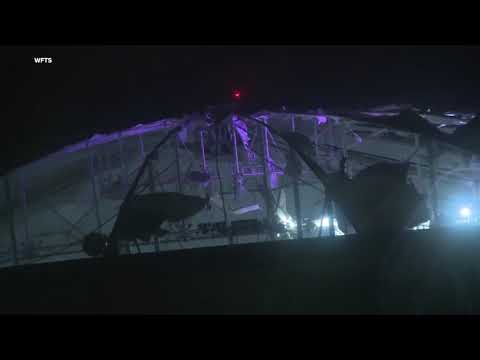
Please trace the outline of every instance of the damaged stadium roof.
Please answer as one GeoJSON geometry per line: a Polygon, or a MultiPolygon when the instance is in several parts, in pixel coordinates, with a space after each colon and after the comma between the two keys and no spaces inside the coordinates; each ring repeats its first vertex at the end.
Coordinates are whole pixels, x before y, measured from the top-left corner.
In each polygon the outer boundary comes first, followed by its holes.
{"type": "Polygon", "coordinates": [[[250,104],[251,111],[287,107],[296,113],[323,108],[330,113],[348,110],[363,111],[378,105],[392,103],[413,105],[424,110],[431,108],[435,113],[458,112],[470,113],[478,111],[476,97],[479,91],[480,77],[477,65],[480,59],[480,48],[471,46],[117,46],[99,47],[93,46],[46,47],[3,47],[8,53],[8,72],[2,77],[4,106],[2,117],[11,129],[9,138],[4,145],[9,151],[2,151],[2,173],[96,134],[110,133],[167,117],[176,117],[196,111],[203,111],[204,106],[227,102],[233,90],[242,91],[242,102],[250,104]],[[53,58],[53,64],[34,64],[32,58],[36,56],[48,56],[53,58]]]}

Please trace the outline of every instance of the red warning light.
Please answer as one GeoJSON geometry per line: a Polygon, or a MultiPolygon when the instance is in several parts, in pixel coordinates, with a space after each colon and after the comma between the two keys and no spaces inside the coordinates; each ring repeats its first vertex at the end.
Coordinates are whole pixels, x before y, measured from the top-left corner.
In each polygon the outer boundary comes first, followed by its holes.
{"type": "Polygon", "coordinates": [[[241,94],[240,91],[237,90],[233,92],[233,95],[234,99],[238,99],[237,100],[241,98],[241,94]]]}

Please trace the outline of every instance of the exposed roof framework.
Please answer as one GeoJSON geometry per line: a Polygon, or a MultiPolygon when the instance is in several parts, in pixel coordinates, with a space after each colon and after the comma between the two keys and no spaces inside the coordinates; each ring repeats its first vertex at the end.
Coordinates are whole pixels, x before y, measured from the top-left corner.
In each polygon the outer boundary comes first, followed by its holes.
{"type": "Polygon", "coordinates": [[[477,205],[480,168],[477,155],[469,149],[463,149],[458,141],[450,141],[448,136],[455,136],[456,130],[476,121],[475,114],[451,112],[437,115],[409,107],[410,114],[416,115],[401,123],[405,106],[389,106],[352,113],[265,111],[249,114],[226,113],[222,123],[220,137],[216,139],[209,119],[203,114],[191,114],[182,118],[171,118],[137,126],[110,134],[97,134],[79,143],[68,146],[45,158],[17,169],[3,178],[4,185],[1,199],[0,228],[0,248],[6,265],[82,257],[81,241],[87,234],[97,231],[109,234],[120,205],[145,157],[168,131],[188,120],[188,126],[160,150],[139,183],[137,193],[173,191],[202,196],[209,195],[213,206],[188,220],[187,224],[167,224],[169,235],[139,246],[140,251],[159,251],[180,249],[187,247],[225,245],[233,241],[217,231],[202,233],[200,224],[217,224],[224,221],[223,205],[219,188],[222,183],[228,225],[239,220],[277,218],[285,227],[274,234],[250,234],[233,238],[234,242],[293,239],[299,235],[303,237],[345,233],[338,228],[334,212],[324,210],[324,189],[322,183],[304,166],[300,167],[300,177],[293,179],[289,169],[288,146],[280,139],[250,119],[262,119],[277,130],[300,132],[312,141],[314,158],[327,173],[339,172],[342,157],[346,158],[347,173],[352,177],[366,167],[377,162],[410,162],[409,177],[419,192],[429,198],[429,206],[438,219],[444,209],[464,205],[474,209],[477,205]],[[219,174],[215,165],[217,140],[221,143],[219,156],[219,174]],[[428,139],[437,135],[434,149],[428,139]],[[304,226],[297,226],[299,216],[304,226]]]}

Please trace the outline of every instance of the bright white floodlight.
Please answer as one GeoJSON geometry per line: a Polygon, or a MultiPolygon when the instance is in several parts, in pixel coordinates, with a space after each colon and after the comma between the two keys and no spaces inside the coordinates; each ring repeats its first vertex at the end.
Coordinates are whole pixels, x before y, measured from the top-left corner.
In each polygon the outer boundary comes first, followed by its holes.
{"type": "Polygon", "coordinates": [[[467,207],[464,207],[460,209],[460,215],[465,218],[467,218],[471,216],[471,209],[467,207]]]}

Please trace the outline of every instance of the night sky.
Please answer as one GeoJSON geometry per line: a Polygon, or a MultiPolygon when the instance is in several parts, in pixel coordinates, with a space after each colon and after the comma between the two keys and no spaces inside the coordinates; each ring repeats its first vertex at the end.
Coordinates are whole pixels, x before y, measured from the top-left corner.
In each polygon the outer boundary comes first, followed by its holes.
{"type": "Polygon", "coordinates": [[[108,132],[186,112],[203,110],[205,106],[229,101],[232,89],[241,89],[244,101],[266,108],[283,105],[300,109],[331,109],[381,105],[393,103],[408,103],[446,110],[478,110],[477,99],[480,88],[480,47],[470,46],[186,46],[119,46],[7,47],[0,47],[2,94],[2,123],[5,130],[1,161],[2,172],[43,156],[73,142],[79,141],[99,132],[108,132]],[[33,57],[53,57],[53,64],[34,64],[33,57]]]}

